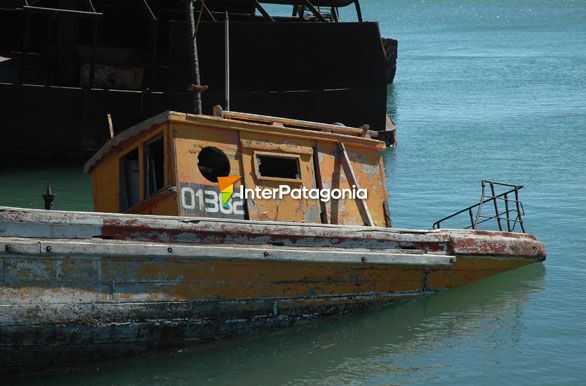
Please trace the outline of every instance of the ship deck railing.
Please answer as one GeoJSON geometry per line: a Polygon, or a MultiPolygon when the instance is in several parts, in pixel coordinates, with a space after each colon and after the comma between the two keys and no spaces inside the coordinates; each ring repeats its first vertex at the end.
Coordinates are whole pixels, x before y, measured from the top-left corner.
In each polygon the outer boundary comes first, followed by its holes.
{"type": "Polygon", "coordinates": [[[479,229],[479,225],[490,222],[496,223],[499,231],[503,231],[514,232],[518,229],[525,234],[525,228],[523,220],[525,213],[523,205],[519,198],[519,192],[524,186],[488,180],[482,180],[482,194],[479,202],[443,218],[437,221],[433,224],[433,229],[440,229],[443,223],[456,217],[467,216],[470,222],[464,229],[471,229],[475,230],[479,229]],[[495,212],[489,215],[484,215],[482,211],[485,206],[491,204],[495,212]],[[495,190],[499,187],[508,189],[501,193],[497,194],[495,190]],[[504,211],[502,207],[504,204],[504,211]]]}

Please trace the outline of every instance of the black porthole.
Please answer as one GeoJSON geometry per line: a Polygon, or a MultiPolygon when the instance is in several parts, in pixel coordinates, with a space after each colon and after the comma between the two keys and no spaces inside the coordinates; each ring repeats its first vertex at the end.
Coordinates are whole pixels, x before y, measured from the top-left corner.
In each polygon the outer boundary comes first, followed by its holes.
{"type": "Polygon", "coordinates": [[[218,182],[218,177],[228,176],[230,172],[230,164],[228,159],[224,152],[214,147],[205,147],[200,152],[198,156],[198,167],[202,175],[208,180],[212,182],[218,182]]]}

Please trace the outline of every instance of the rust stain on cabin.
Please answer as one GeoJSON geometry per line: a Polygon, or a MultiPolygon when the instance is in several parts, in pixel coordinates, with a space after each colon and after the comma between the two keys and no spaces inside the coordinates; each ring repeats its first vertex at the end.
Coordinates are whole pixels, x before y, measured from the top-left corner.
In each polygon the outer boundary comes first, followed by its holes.
{"type": "MultiPolygon", "coordinates": [[[[387,195],[381,158],[377,151],[385,149],[383,142],[364,137],[362,129],[331,125],[325,125],[346,135],[300,127],[292,129],[283,125],[268,124],[236,116],[231,119],[167,112],[153,118],[134,130],[134,134],[116,142],[95,156],[90,168],[94,190],[94,206],[97,211],[169,215],[200,215],[239,218],[238,216],[211,212],[193,213],[181,206],[181,187],[196,187],[203,190],[217,190],[217,181],[211,180],[202,173],[202,152],[213,151],[212,157],[225,157],[228,163],[228,174],[242,177],[236,188],[243,184],[247,189],[262,188],[278,188],[279,184],[292,187],[352,189],[340,160],[338,144],[342,138],[360,186],[368,191],[367,206],[373,209],[371,213],[375,226],[389,226],[385,213],[387,195]],[[263,176],[259,171],[261,156],[270,160],[289,159],[297,163],[296,177],[263,176]],[[160,167],[163,179],[153,192],[144,186],[154,177],[149,174],[149,145],[159,139],[164,156],[155,161],[164,163],[160,167]],[[136,184],[136,201],[129,206],[124,197],[131,176],[136,184]],[[120,174],[128,172],[129,157],[135,157],[135,176],[120,174]],[[316,176],[314,161],[319,165],[321,179],[316,176]]],[[[287,196],[280,200],[247,200],[247,217],[252,220],[287,221],[310,223],[321,223],[319,200],[297,200],[287,196]]],[[[352,225],[364,225],[364,219],[356,201],[351,199],[333,199],[324,206],[330,223],[352,225]]],[[[286,120],[290,124],[300,121],[286,120]]]]}

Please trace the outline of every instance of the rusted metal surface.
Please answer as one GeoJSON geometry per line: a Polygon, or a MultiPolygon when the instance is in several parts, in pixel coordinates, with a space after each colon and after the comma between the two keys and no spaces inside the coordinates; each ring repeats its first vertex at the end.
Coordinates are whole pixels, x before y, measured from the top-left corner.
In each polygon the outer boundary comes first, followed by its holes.
{"type": "Polygon", "coordinates": [[[470,232],[460,231],[450,231],[450,241],[451,249],[449,249],[450,253],[468,255],[518,256],[538,259],[541,261],[545,259],[546,253],[545,248],[543,243],[539,242],[533,237],[529,235],[523,234],[499,232],[486,232],[474,231],[470,232]]]}
{"type": "Polygon", "coordinates": [[[425,231],[322,224],[307,224],[226,219],[30,210],[0,207],[0,257],[2,261],[0,288],[0,374],[5,375],[86,361],[138,353],[162,347],[189,345],[292,325],[310,319],[347,312],[376,304],[390,303],[468,283],[493,274],[545,259],[544,246],[531,235],[500,232],[452,230],[425,231]]]}

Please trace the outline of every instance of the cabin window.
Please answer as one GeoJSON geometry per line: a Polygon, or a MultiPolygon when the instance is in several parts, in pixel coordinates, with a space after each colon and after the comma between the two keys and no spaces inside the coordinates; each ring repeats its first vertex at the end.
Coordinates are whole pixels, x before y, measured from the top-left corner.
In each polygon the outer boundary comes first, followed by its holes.
{"type": "Polygon", "coordinates": [[[270,178],[293,180],[300,180],[300,160],[298,155],[287,155],[255,152],[256,166],[257,177],[272,179],[270,178]]]}
{"type": "Polygon", "coordinates": [[[202,175],[211,182],[218,182],[218,177],[228,176],[230,172],[230,165],[228,157],[220,149],[213,147],[205,147],[200,152],[198,156],[198,167],[202,175]]]}
{"type": "Polygon", "coordinates": [[[148,198],[155,194],[160,190],[164,188],[164,144],[163,137],[162,135],[144,145],[144,152],[145,172],[144,174],[145,198],[148,198]]]}
{"type": "Polygon", "coordinates": [[[119,193],[120,201],[120,210],[123,211],[139,203],[139,162],[138,149],[136,148],[128,153],[120,159],[120,195],[119,193]]]}

